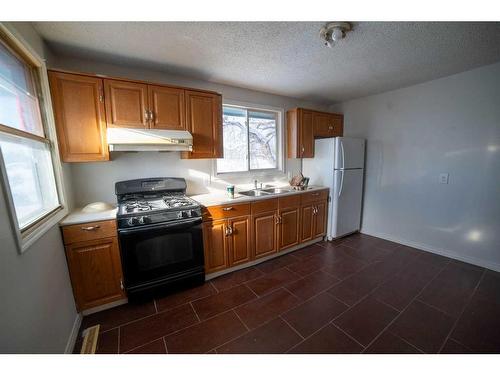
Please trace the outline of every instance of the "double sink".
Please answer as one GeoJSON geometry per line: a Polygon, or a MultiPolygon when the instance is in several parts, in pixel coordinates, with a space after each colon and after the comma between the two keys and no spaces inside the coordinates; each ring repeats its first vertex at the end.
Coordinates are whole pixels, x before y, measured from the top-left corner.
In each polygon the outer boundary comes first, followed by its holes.
{"type": "Polygon", "coordinates": [[[263,189],[256,189],[245,191],[239,192],[239,194],[251,197],[258,197],[262,196],[275,195],[285,193],[287,193],[291,191],[290,189],[280,188],[267,188],[263,189]]]}

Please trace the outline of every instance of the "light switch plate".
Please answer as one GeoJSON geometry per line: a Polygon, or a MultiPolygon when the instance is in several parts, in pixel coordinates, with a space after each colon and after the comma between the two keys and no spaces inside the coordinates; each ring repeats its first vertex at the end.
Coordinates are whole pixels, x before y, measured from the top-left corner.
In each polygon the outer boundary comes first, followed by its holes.
{"type": "Polygon", "coordinates": [[[449,174],[447,173],[441,173],[439,176],[439,182],[442,184],[448,184],[449,180],[449,174]]]}

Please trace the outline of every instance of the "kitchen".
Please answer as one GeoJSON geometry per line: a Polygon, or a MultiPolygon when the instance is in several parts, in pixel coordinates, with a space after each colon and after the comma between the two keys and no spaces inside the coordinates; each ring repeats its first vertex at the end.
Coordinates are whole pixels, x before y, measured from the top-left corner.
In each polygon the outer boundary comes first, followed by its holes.
{"type": "Polygon", "coordinates": [[[139,353],[143,354],[210,353],[379,353],[499,353],[497,322],[500,261],[498,254],[498,174],[500,141],[498,104],[500,65],[499,23],[319,22],[291,23],[164,23],[6,22],[1,24],[1,89],[23,95],[23,126],[1,115],[2,178],[1,227],[5,246],[2,273],[15,292],[5,290],[7,308],[3,325],[2,353],[139,353]],[[314,54],[334,61],[354,82],[349,87],[330,78],[343,92],[326,89],[309,75],[298,84],[281,84],[278,69],[263,78],[250,67],[266,60],[266,48],[282,48],[283,56],[296,56],[296,47],[307,49],[298,66],[314,54]],[[394,65],[378,71],[384,80],[363,76],[361,67],[341,65],[366,46],[399,34],[386,51],[370,50],[380,67],[392,48],[394,65]],[[223,49],[234,42],[238,30],[265,50],[246,63],[243,48],[233,51],[239,69],[221,65],[223,49]],[[204,42],[214,48],[204,75],[197,73],[189,51],[181,54],[184,43],[205,54],[204,42]],[[175,55],[125,41],[168,36],[166,43],[179,54],[175,55]],[[31,189],[20,150],[29,149],[36,164],[38,190],[31,189]],[[428,55],[419,59],[423,51],[406,46],[425,41],[428,55]],[[33,212],[32,196],[41,197],[41,211],[33,212]],[[265,48],[263,28],[276,38],[265,48]],[[200,44],[182,38],[191,32],[201,37],[200,44]],[[451,62],[458,50],[469,58],[451,62]],[[296,46],[287,37],[295,32],[300,36],[296,46]],[[449,48],[433,37],[439,33],[449,48]],[[471,188],[471,178],[481,182],[471,188]],[[140,59],[147,48],[149,59],[140,59]]]}

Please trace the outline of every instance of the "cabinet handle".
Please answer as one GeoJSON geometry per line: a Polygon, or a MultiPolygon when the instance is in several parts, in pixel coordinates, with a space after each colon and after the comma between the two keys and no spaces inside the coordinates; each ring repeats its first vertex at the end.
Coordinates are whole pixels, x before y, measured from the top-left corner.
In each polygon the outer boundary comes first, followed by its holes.
{"type": "Polygon", "coordinates": [[[124,290],[124,288],[123,279],[120,279],[120,289],[123,290],[124,290]]]}
{"type": "Polygon", "coordinates": [[[93,231],[101,227],[98,225],[94,225],[96,226],[81,227],[81,230],[88,231],[93,231]]]}
{"type": "Polygon", "coordinates": [[[302,146],[301,153],[302,156],[305,150],[304,146],[302,146]]]}
{"type": "Polygon", "coordinates": [[[330,125],[329,128],[329,130],[333,130],[333,126],[330,125]]]}
{"type": "Polygon", "coordinates": [[[151,110],[149,110],[149,120],[152,122],[154,122],[154,118],[155,118],[154,112],[151,110]]]}
{"type": "Polygon", "coordinates": [[[279,224],[280,223],[279,216],[277,215],[275,215],[275,224],[279,224]]]}
{"type": "Polygon", "coordinates": [[[311,193],[312,196],[319,196],[319,193],[311,193]]]}
{"type": "Polygon", "coordinates": [[[234,209],[232,206],[230,207],[225,207],[221,209],[224,211],[230,211],[234,209]]]}

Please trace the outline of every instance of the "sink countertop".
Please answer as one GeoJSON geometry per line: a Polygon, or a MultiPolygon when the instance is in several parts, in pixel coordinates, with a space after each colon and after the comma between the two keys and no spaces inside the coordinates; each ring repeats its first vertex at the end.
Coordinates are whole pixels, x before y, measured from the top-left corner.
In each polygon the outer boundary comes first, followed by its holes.
{"type": "Polygon", "coordinates": [[[309,186],[307,190],[292,190],[289,192],[277,194],[272,194],[260,196],[248,196],[240,194],[237,192],[235,192],[234,198],[228,198],[226,191],[214,192],[189,196],[193,199],[205,207],[219,205],[227,204],[246,203],[259,200],[271,199],[284,196],[295,195],[303,193],[312,191],[328,189],[327,187],[321,186],[309,186]]]}
{"type": "MultiPolygon", "coordinates": [[[[309,186],[308,190],[291,190],[290,192],[260,196],[255,197],[242,195],[236,192],[234,198],[229,198],[225,191],[220,190],[220,191],[207,193],[203,194],[193,195],[189,196],[204,207],[227,204],[244,203],[248,203],[253,201],[269,199],[285,196],[294,195],[312,191],[327,189],[327,187],[319,186],[309,186]]],[[[108,220],[112,220],[116,219],[117,208],[98,212],[83,212],[81,207],[74,210],[61,221],[58,225],[62,226],[108,220]]]]}
{"type": "Polygon", "coordinates": [[[74,210],[62,220],[58,225],[62,226],[85,223],[91,222],[108,220],[112,220],[116,219],[117,208],[112,209],[98,212],[83,212],[81,207],[74,210]]]}

